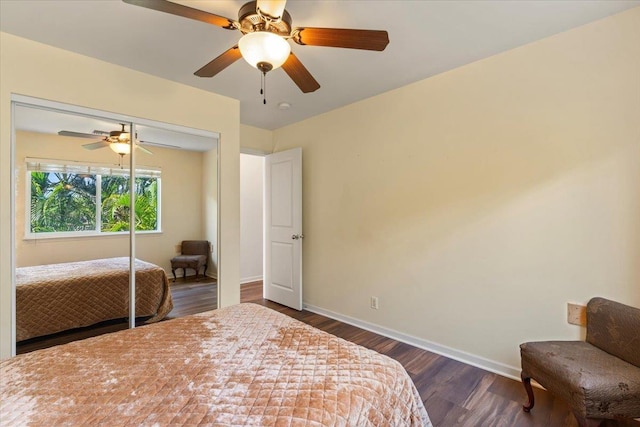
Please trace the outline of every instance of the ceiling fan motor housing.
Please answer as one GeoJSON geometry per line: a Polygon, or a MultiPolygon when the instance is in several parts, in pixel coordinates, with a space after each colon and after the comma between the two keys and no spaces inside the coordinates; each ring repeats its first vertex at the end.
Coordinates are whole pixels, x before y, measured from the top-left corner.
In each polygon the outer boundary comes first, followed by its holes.
{"type": "Polygon", "coordinates": [[[266,21],[257,11],[257,1],[252,1],[245,4],[240,8],[238,16],[238,21],[240,25],[240,31],[245,34],[258,31],[268,31],[284,37],[289,37],[291,33],[292,25],[291,27],[292,19],[289,13],[285,10],[280,20],[276,21],[266,21]]]}
{"type": "Polygon", "coordinates": [[[125,130],[125,124],[121,123],[121,130],[111,131],[109,133],[109,140],[119,140],[121,136],[121,135],[126,134],[127,140],[128,138],[128,134],[125,130]]]}

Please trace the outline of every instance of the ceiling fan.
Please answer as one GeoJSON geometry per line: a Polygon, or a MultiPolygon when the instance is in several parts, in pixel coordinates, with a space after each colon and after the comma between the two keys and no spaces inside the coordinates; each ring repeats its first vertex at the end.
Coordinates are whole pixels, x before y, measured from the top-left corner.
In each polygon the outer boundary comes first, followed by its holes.
{"type": "MultiPolygon", "coordinates": [[[[88,150],[93,150],[108,147],[118,154],[122,156],[130,153],[131,147],[131,142],[130,133],[125,130],[125,124],[120,123],[122,129],[111,131],[94,130],[93,133],[83,133],[79,132],[62,130],[58,132],[58,135],[65,136],[94,139],[103,136],[102,140],[82,145],[82,147],[88,150]]],[[[150,151],[140,145],[142,144],[174,148],[179,148],[179,147],[167,144],[163,144],[146,141],[142,141],[136,140],[135,147],[148,154],[154,154],[150,151]]]]}
{"type": "Polygon", "coordinates": [[[213,77],[242,57],[251,65],[259,70],[264,74],[281,66],[302,92],[307,93],[317,90],[320,85],[294,54],[287,40],[291,40],[300,45],[305,45],[383,51],[389,43],[388,32],[378,30],[344,29],[304,27],[292,27],[292,19],[289,13],[285,10],[286,0],[259,0],[246,3],[239,10],[237,21],[201,10],[164,0],[122,0],[127,3],[212,24],[228,30],[239,30],[243,35],[237,44],[226,51],[198,70],[194,74],[200,77],[213,77]]]}

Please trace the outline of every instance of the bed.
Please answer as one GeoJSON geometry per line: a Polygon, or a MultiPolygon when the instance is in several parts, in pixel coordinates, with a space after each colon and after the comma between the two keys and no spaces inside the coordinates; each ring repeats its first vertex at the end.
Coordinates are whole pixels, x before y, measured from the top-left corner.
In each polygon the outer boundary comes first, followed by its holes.
{"type": "Polygon", "coordinates": [[[225,308],[96,337],[22,355],[0,362],[0,414],[5,425],[135,425],[300,426],[432,426],[418,393],[408,374],[397,361],[319,330],[268,308],[253,303],[246,303],[225,308]]]}
{"type": "MultiPolygon", "coordinates": [[[[128,317],[129,306],[129,257],[119,257],[85,261],[16,268],[16,341],[21,341],[70,329],[92,325],[103,321],[128,317]]],[[[147,323],[157,322],[166,316],[173,307],[167,275],[161,267],[136,259],[136,318],[146,318],[147,323]]]]}

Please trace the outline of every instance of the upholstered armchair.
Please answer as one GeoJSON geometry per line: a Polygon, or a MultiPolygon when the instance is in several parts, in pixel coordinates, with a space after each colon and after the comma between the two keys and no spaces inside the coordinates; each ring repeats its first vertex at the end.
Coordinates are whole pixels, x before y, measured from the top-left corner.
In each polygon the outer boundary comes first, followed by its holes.
{"type": "Polygon", "coordinates": [[[572,341],[529,342],[521,345],[522,379],[529,401],[523,408],[528,413],[534,406],[534,396],[530,381],[534,379],[551,393],[561,398],[568,403],[581,426],[598,426],[605,419],[628,418],[640,418],[640,309],[635,308],[602,298],[592,298],[587,305],[587,329],[586,342],[572,341]]]}
{"type": "Polygon", "coordinates": [[[181,254],[171,259],[171,266],[174,279],[174,283],[176,280],[176,269],[183,268],[183,277],[186,277],[186,269],[190,268],[195,270],[197,280],[200,267],[204,267],[203,275],[206,275],[208,264],[209,255],[211,251],[211,246],[209,241],[189,240],[181,242],[181,254]]]}

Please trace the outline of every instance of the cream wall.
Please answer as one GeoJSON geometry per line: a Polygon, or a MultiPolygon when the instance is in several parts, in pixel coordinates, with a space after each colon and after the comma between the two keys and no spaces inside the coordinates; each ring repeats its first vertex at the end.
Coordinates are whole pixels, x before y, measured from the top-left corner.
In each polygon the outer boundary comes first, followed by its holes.
{"type": "Polygon", "coordinates": [[[207,269],[207,275],[216,278],[218,277],[218,263],[219,249],[217,241],[218,237],[218,202],[219,184],[217,171],[218,157],[216,150],[211,150],[203,154],[202,163],[202,173],[201,177],[202,183],[204,202],[202,208],[202,215],[204,222],[204,238],[210,242],[212,251],[207,269]]]}
{"type": "Polygon", "coordinates": [[[263,275],[262,260],[263,256],[262,197],[262,182],[260,178],[264,171],[264,160],[257,156],[249,154],[268,154],[273,152],[273,132],[271,131],[247,125],[240,125],[240,139],[241,151],[247,154],[241,154],[241,203],[240,280],[242,284],[262,279],[263,275]]]}
{"type": "Polygon", "coordinates": [[[584,331],[566,323],[566,304],[570,301],[585,302],[597,294],[640,307],[640,82],[640,7],[626,12],[274,131],[274,151],[303,146],[304,300],[308,306],[440,350],[490,369],[515,376],[519,373],[518,345],[526,340],[578,339],[584,331]],[[379,297],[379,310],[369,309],[370,295],[379,297]]]}
{"type": "Polygon", "coordinates": [[[273,152],[273,132],[271,131],[247,125],[240,125],[240,143],[241,147],[244,152],[265,154],[273,152]]]}
{"type": "Polygon", "coordinates": [[[264,156],[241,154],[240,159],[240,276],[240,283],[247,283],[263,279],[263,236],[264,232],[263,219],[264,206],[263,199],[264,171],[264,156]]]}
{"type": "MultiPolygon", "coordinates": [[[[16,132],[16,263],[16,267],[129,255],[129,235],[52,239],[24,240],[25,230],[25,198],[26,184],[25,157],[80,161],[117,165],[118,155],[107,149],[90,151],[80,148],[87,140],[32,132],[16,132]]],[[[162,169],[161,190],[161,209],[162,233],[138,233],[136,240],[136,257],[161,266],[171,275],[170,259],[175,255],[175,248],[182,240],[203,238],[202,153],[193,151],[175,150],[153,147],[153,156],[139,151],[137,158],[138,167],[151,166],[162,169]]]]}
{"type": "Polygon", "coordinates": [[[220,216],[219,220],[220,266],[218,273],[220,281],[220,304],[224,306],[239,302],[239,150],[240,130],[238,101],[180,84],[4,33],[0,34],[0,358],[9,357],[11,347],[11,301],[12,277],[11,240],[12,190],[10,186],[12,153],[11,148],[11,94],[19,94],[164,122],[221,133],[220,157],[220,216]]]}

